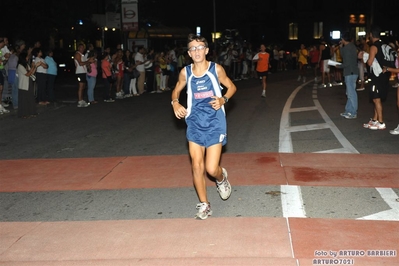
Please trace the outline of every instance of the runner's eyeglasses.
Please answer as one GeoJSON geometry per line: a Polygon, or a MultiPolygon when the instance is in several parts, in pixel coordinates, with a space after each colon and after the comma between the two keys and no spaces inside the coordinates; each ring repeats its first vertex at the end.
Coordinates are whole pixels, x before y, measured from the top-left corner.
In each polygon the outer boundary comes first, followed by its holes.
{"type": "Polygon", "coordinates": [[[203,45],[198,45],[200,46],[193,46],[188,49],[189,51],[193,52],[197,50],[200,51],[205,49],[207,47],[203,45]]]}

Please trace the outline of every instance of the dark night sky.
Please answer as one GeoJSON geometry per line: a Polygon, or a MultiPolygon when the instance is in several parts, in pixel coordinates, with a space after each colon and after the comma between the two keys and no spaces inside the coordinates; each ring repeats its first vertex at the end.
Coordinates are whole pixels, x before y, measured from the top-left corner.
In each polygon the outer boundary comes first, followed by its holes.
{"type": "MultiPolygon", "coordinates": [[[[232,5],[232,1],[224,0],[206,0],[198,1],[176,0],[172,1],[158,0],[139,0],[139,19],[142,20],[148,19],[151,21],[158,21],[167,26],[183,26],[195,30],[196,25],[206,29],[213,30],[214,28],[214,3],[217,18],[216,19],[216,26],[217,30],[239,26],[241,20],[255,19],[251,16],[251,11],[260,7],[265,4],[258,4],[262,1],[253,0],[241,1],[235,1],[232,5]]],[[[111,3],[116,1],[114,0],[108,0],[111,3]]]]}
{"type": "MultiPolygon", "coordinates": [[[[138,0],[139,15],[139,21],[143,23],[147,21],[154,25],[158,23],[167,26],[175,26],[186,27],[194,32],[196,26],[201,26],[203,34],[210,33],[214,27],[214,11],[213,4],[216,3],[216,28],[219,32],[225,29],[239,28],[245,24],[245,30],[249,29],[255,31],[266,27],[273,28],[277,33],[279,25],[275,23],[281,18],[279,11],[284,10],[285,15],[294,19],[300,7],[305,11],[313,7],[316,1],[310,0],[293,1],[289,0],[268,1],[252,0],[239,1],[223,0],[203,0],[199,1],[177,0],[170,1],[162,0],[138,0]]],[[[92,14],[104,13],[106,9],[118,4],[121,0],[37,0],[33,1],[19,0],[2,1],[1,5],[2,15],[0,19],[0,35],[8,36],[12,39],[21,38],[26,40],[43,39],[51,35],[65,36],[76,23],[78,19],[89,19],[92,14]]],[[[399,1],[392,1],[398,5],[399,1]]]]}
{"type": "MultiPolygon", "coordinates": [[[[214,28],[214,8],[213,4],[216,3],[216,27],[218,31],[228,28],[234,28],[245,22],[254,21],[261,19],[260,10],[271,12],[274,4],[267,1],[252,0],[240,1],[216,0],[204,0],[198,1],[176,0],[172,1],[160,0],[139,0],[138,5],[140,22],[147,20],[151,22],[155,25],[158,22],[166,26],[176,26],[187,27],[195,31],[195,26],[201,26],[203,30],[210,33],[214,28]]],[[[25,36],[29,35],[40,36],[48,36],[51,30],[67,29],[74,25],[79,18],[90,18],[91,14],[105,13],[106,8],[111,9],[121,3],[120,0],[39,0],[32,1],[19,0],[2,1],[1,8],[4,11],[0,17],[0,25],[8,25],[5,27],[0,27],[0,35],[14,36],[19,35],[25,36]]],[[[280,0],[280,2],[289,0],[280,0]]]]}
{"type": "MultiPolygon", "coordinates": [[[[194,2],[178,0],[171,1],[159,0],[140,0],[138,4],[139,10],[139,19],[149,19],[163,21],[163,24],[172,26],[183,25],[209,24],[213,24],[213,0],[205,0],[198,2],[194,2]]],[[[107,0],[105,4],[108,10],[111,10],[118,6],[118,0],[107,0]]],[[[225,0],[215,0],[218,5],[224,5],[225,0]]]]}
{"type": "MultiPolygon", "coordinates": [[[[55,33],[60,36],[68,33],[72,26],[76,26],[78,19],[89,19],[92,14],[104,13],[106,9],[117,5],[121,0],[37,0],[33,1],[19,0],[2,1],[1,5],[2,15],[0,19],[0,36],[8,36],[11,40],[22,39],[31,42],[40,39],[44,40],[55,33]]],[[[201,26],[204,32],[210,33],[213,29],[214,22],[213,11],[213,3],[215,1],[217,18],[216,23],[218,30],[234,27],[234,24],[239,22],[245,14],[241,1],[235,1],[233,6],[228,0],[203,0],[199,1],[176,0],[172,1],[160,0],[139,0],[138,6],[139,10],[139,21],[144,22],[147,20],[154,25],[158,23],[170,27],[175,26],[186,27],[195,32],[195,26],[201,26]]],[[[256,0],[247,0],[246,3],[255,2],[260,2],[256,0]]]]}

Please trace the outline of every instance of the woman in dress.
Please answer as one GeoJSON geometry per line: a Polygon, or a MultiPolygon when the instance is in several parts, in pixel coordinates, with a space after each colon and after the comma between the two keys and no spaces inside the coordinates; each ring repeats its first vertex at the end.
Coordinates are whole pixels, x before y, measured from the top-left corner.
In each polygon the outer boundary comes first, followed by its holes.
{"type": "Polygon", "coordinates": [[[18,117],[26,118],[35,117],[37,114],[36,108],[36,104],[34,90],[34,81],[35,77],[34,75],[38,66],[42,63],[41,62],[33,63],[30,66],[28,60],[28,55],[26,52],[22,52],[19,56],[18,61],[18,66],[17,70],[18,76],[18,90],[19,88],[18,95],[18,117]]]}

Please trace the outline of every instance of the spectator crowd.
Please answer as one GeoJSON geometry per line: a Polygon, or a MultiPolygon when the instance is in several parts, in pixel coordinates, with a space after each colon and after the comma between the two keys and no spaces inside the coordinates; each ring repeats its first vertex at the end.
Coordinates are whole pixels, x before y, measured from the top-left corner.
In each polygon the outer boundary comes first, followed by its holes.
{"type": "MultiPolygon", "coordinates": [[[[129,49],[122,49],[119,44],[115,49],[105,48],[102,53],[91,44],[79,43],[73,57],[74,67],[74,72],[77,82],[77,107],[86,107],[99,102],[95,97],[94,91],[98,82],[103,82],[102,101],[109,103],[129,97],[136,97],[146,93],[160,93],[171,90],[173,83],[177,80],[178,72],[186,65],[190,63],[190,59],[185,49],[176,47],[167,48],[162,51],[156,51],[150,48],[142,47],[133,47],[129,49]]],[[[56,101],[55,83],[58,72],[58,67],[54,57],[54,51],[50,49],[44,49],[39,41],[29,46],[22,40],[17,40],[14,45],[9,45],[7,37],[0,37],[0,93],[1,97],[0,114],[10,113],[9,107],[18,111],[18,117],[29,118],[37,116],[36,105],[44,106],[56,101]],[[25,109],[28,100],[31,108],[25,109]],[[21,96],[23,101],[21,105],[21,96]]]]}
{"type": "MultiPolygon", "coordinates": [[[[364,53],[377,60],[382,52],[373,50],[379,40],[379,29],[377,28],[367,36],[356,39],[344,35],[341,40],[329,41],[323,38],[309,45],[301,44],[295,49],[285,51],[284,46],[260,44],[257,48],[248,42],[231,42],[211,48],[208,59],[223,66],[228,77],[234,81],[259,77],[262,81],[262,97],[266,97],[266,81],[269,74],[291,70],[298,71],[298,81],[314,80],[319,89],[345,84],[348,100],[353,106],[340,115],[348,119],[356,119],[357,99],[356,91],[364,91],[368,82],[373,84],[383,76],[399,79],[399,75],[394,70],[388,71],[380,63],[381,69],[385,69],[384,73],[379,77],[373,73],[372,63],[363,58],[364,53]],[[351,60],[350,73],[348,76],[348,64],[351,60]],[[345,48],[351,45],[356,51],[350,50],[345,48]],[[352,64],[356,63],[356,71],[352,64]]],[[[138,97],[145,93],[161,93],[174,87],[181,69],[192,62],[185,47],[174,46],[157,51],[152,48],[134,46],[124,50],[120,44],[112,50],[109,46],[101,51],[90,43],[79,43],[73,58],[77,83],[77,107],[86,107],[98,103],[99,99],[95,99],[94,91],[98,82],[103,82],[102,101],[109,103],[129,97],[138,97]]],[[[7,37],[0,37],[0,96],[1,94],[0,114],[10,113],[9,108],[18,109],[18,117],[27,118],[37,116],[36,106],[49,104],[56,101],[54,89],[58,69],[53,49],[43,49],[40,40],[28,46],[23,40],[16,40],[14,45],[10,45],[7,37]]],[[[376,115],[363,127],[371,129],[385,129],[385,124],[382,120],[382,103],[386,96],[370,93],[370,99],[374,102],[376,115]]],[[[398,41],[389,43],[393,50],[398,51],[399,44],[398,41]]],[[[389,133],[399,135],[399,126],[389,133]]],[[[399,89],[399,82],[392,86],[399,89]]],[[[380,87],[388,85],[376,84],[380,87]]],[[[396,58],[396,68],[399,63],[396,58]]]]}

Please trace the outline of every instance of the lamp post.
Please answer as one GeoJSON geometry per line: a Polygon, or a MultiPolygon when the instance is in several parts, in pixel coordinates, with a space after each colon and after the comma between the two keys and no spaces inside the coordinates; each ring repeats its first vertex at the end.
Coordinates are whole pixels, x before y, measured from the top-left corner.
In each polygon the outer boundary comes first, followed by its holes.
{"type": "MultiPolygon", "coordinates": [[[[216,0],[213,0],[213,34],[212,38],[213,36],[214,46],[214,54],[217,55],[217,51],[216,36],[216,0]]],[[[213,59],[216,60],[216,59],[217,58],[213,59]]]]}
{"type": "Polygon", "coordinates": [[[104,52],[105,40],[105,35],[104,30],[105,32],[105,27],[101,27],[102,35],[102,48],[101,46],[102,54],[104,52]]]}

